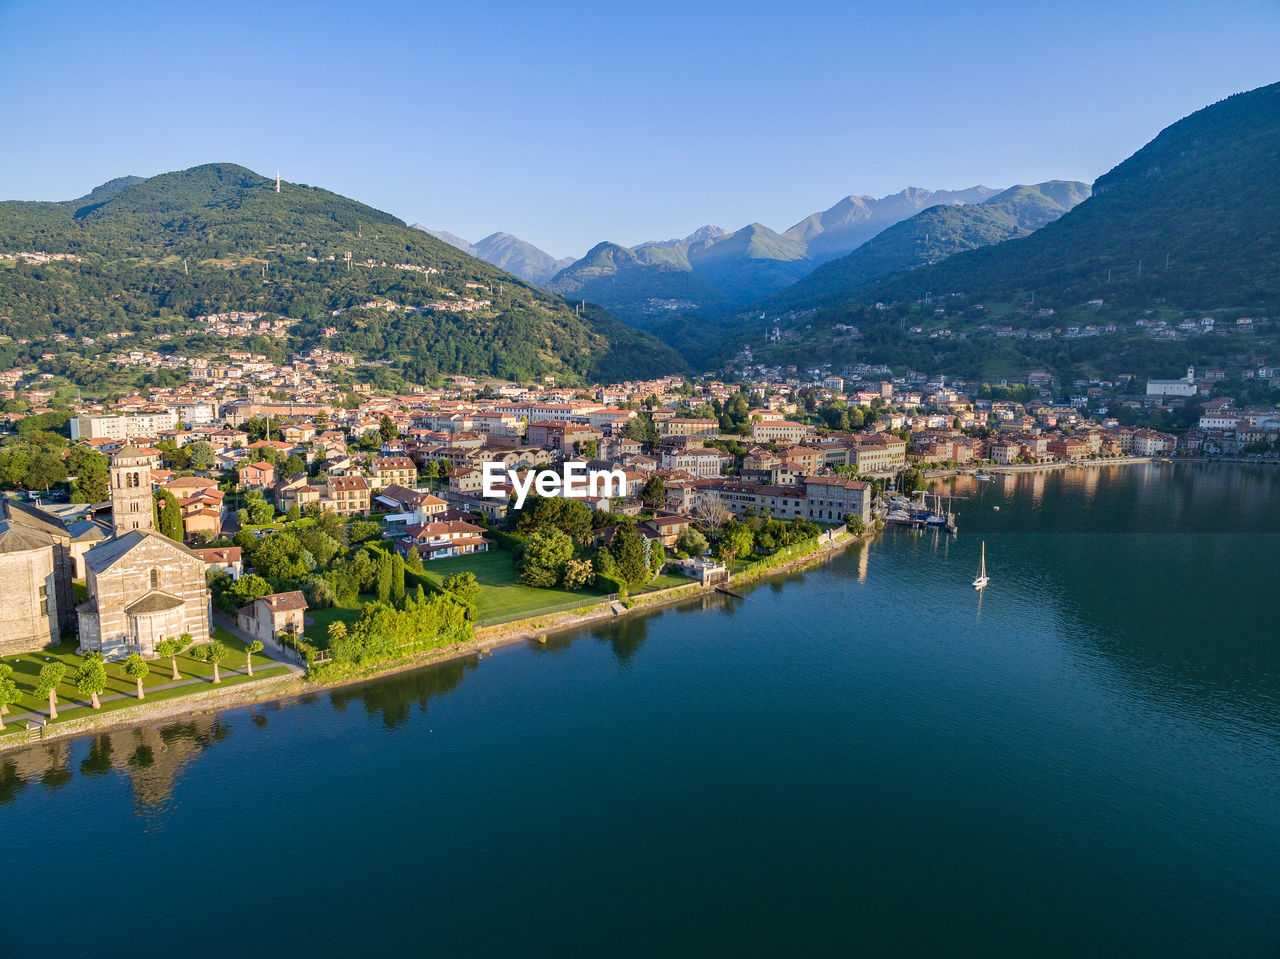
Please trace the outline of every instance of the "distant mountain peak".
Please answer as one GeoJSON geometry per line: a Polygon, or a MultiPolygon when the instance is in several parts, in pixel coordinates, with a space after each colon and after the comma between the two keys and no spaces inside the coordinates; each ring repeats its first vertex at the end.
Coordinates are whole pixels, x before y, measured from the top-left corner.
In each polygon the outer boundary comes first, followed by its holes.
{"type": "Polygon", "coordinates": [[[546,252],[510,233],[500,231],[492,233],[473,244],[448,231],[429,228],[415,223],[415,227],[469,254],[501,268],[529,282],[539,285],[545,284],[562,270],[574,262],[573,258],[556,259],[546,252]]]}
{"type": "Polygon", "coordinates": [[[636,250],[649,247],[671,248],[688,247],[697,244],[706,244],[713,243],[730,235],[729,231],[715,225],[704,225],[682,239],[676,238],[659,241],[646,241],[632,248],[636,250]]]}

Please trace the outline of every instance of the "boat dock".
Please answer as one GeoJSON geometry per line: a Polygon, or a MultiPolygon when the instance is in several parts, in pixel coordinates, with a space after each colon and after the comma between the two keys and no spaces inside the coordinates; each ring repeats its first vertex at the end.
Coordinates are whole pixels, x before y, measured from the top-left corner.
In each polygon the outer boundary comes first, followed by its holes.
{"type": "Polygon", "coordinates": [[[904,526],[918,530],[933,528],[941,528],[950,533],[957,533],[956,515],[951,511],[949,501],[944,509],[941,501],[943,497],[938,494],[922,494],[921,500],[909,499],[899,494],[889,496],[884,502],[881,511],[881,518],[886,525],[904,526]],[[928,504],[928,496],[934,496],[935,505],[932,509],[928,504]]]}

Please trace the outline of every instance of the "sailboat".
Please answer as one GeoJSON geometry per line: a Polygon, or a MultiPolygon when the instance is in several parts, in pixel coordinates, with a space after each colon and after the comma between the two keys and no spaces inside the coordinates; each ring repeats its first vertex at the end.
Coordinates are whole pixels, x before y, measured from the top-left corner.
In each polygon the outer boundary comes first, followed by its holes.
{"type": "Polygon", "coordinates": [[[977,578],[973,582],[973,587],[980,591],[988,584],[989,578],[987,575],[985,564],[985,542],[983,540],[980,566],[977,578]]]}

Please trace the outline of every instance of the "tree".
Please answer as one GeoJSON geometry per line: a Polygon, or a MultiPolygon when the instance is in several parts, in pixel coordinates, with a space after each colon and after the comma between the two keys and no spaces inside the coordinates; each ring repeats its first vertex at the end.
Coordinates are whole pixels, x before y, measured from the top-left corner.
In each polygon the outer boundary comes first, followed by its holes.
{"type": "Polygon", "coordinates": [[[642,413],[626,421],[620,432],[623,437],[651,446],[656,445],[659,440],[658,431],[651,416],[647,413],[642,413]]]}
{"type": "Polygon", "coordinates": [[[585,542],[592,532],[592,520],[594,512],[589,505],[580,500],[566,497],[545,497],[531,495],[521,510],[513,514],[514,528],[518,533],[530,533],[543,526],[556,527],[578,542],[585,542]]]}
{"type": "Polygon", "coordinates": [[[246,645],[246,672],[249,677],[253,676],[252,656],[256,653],[261,652],[263,648],[263,643],[258,640],[253,640],[246,645]]]}
{"type": "Polygon", "coordinates": [[[867,529],[865,522],[859,517],[850,515],[847,519],[846,525],[850,533],[856,536],[860,536],[864,535],[867,529]]]}
{"type": "Polygon", "coordinates": [[[161,534],[180,543],[184,540],[184,526],[179,504],[175,496],[167,490],[161,489],[157,494],[160,501],[159,516],[161,534]]]}
{"type": "Polygon", "coordinates": [[[645,506],[651,509],[658,509],[666,503],[666,491],[662,479],[654,473],[645,483],[641,491],[641,499],[645,506]]]}
{"type": "Polygon", "coordinates": [[[223,643],[217,640],[213,640],[202,648],[200,658],[211,665],[213,670],[213,684],[221,684],[219,668],[220,664],[226,657],[229,651],[223,643]]]}
{"type": "Polygon", "coordinates": [[[69,474],[75,478],[75,491],[83,502],[92,504],[102,502],[108,498],[109,468],[109,458],[103,454],[82,445],[75,445],[70,449],[67,459],[67,467],[69,474]]]}
{"type": "Polygon", "coordinates": [[[423,562],[420,553],[415,549],[410,549],[405,556],[405,564],[406,568],[409,572],[422,573],[424,570],[423,562]]]}
{"type": "Polygon", "coordinates": [[[481,587],[473,572],[459,572],[446,577],[441,585],[444,590],[456,596],[465,603],[469,605],[475,605],[478,601],[481,591],[481,587]]]}
{"type": "Polygon", "coordinates": [[[698,530],[692,526],[687,526],[678,534],[675,544],[676,550],[690,556],[702,556],[706,551],[708,544],[706,537],[698,530]]]}
{"type": "Polygon", "coordinates": [[[172,669],[172,679],[176,681],[181,679],[176,660],[177,655],[185,649],[191,642],[193,638],[190,633],[185,633],[179,638],[167,638],[156,644],[157,655],[170,657],[172,669]]]}
{"type": "Polygon", "coordinates": [[[145,698],[143,682],[150,671],[150,665],[137,653],[131,653],[126,659],[123,665],[124,673],[136,682],[137,697],[140,701],[145,698]]]}
{"type": "Polygon", "coordinates": [[[65,481],[67,477],[67,469],[60,455],[51,452],[44,451],[36,453],[32,458],[27,472],[26,481],[31,488],[38,488],[47,490],[52,486],[65,481]]]}
{"type": "Polygon", "coordinates": [[[107,676],[102,654],[97,652],[90,652],[85,655],[81,664],[77,669],[74,675],[74,681],[77,691],[80,695],[90,697],[91,705],[94,710],[100,709],[99,695],[105,690],[107,676]]]}
{"type": "Polygon", "coordinates": [[[563,576],[563,585],[566,590],[578,590],[594,583],[595,577],[594,565],[590,561],[583,559],[569,559],[565,565],[563,576]]]}
{"type": "Polygon", "coordinates": [[[609,546],[609,551],[615,562],[618,576],[629,585],[648,581],[650,572],[647,544],[637,529],[634,521],[629,518],[619,522],[609,546]]]}
{"type": "Polygon", "coordinates": [[[905,496],[911,496],[915,491],[923,488],[925,484],[924,475],[918,468],[912,467],[902,471],[899,481],[899,491],[905,496]]]}
{"type": "Polygon", "coordinates": [[[725,505],[723,500],[718,493],[705,493],[699,497],[694,509],[694,516],[706,529],[717,530],[724,526],[731,518],[731,513],[725,505]]]}
{"type": "Polygon", "coordinates": [[[203,471],[213,468],[216,462],[216,453],[212,445],[208,441],[200,440],[185,447],[188,452],[188,464],[192,469],[203,471]]]}
{"type": "Polygon", "coordinates": [[[57,709],[58,687],[65,677],[66,669],[65,665],[60,662],[54,661],[43,665],[38,675],[37,684],[35,692],[37,696],[48,696],[49,706],[49,717],[51,721],[57,719],[57,709]]]}
{"type": "Polygon", "coordinates": [[[718,546],[720,555],[731,569],[737,558],[742,555],[751,553],[754,543],[754,532],[750,527],[740,523],[732,523],[723,530],[718,546]]]}
{"type": "Polygon", "coordinates": [[[391,558],[392,581],[391,586],[391,597],[393,602],[397,604],[403,603],[405,596],[405,564],[402,556],[397,551],[391,558]]]}
{"type": "Polygon", "coordinates": [[[525,585],[544,588],[552,587],[561,579],[566,563],[573,557],[574,545],[569,535],[556,527],[544,526],[534,531],[525,544],[522,557],[520,579],[525,585]]]}
{"type": "Polygon", "coordinates": [[[222,595],[221,604],[223,609],[229,612],[235,612],[238,608],[248,605],[265,596],[269,595],[274,591],[270,583],[265,579],[255,574],[250,574],[242,577],[224,590],[222,595]]]}
{"type": "Polygon", "coordinates": [[[244,497],[245,508],[240,512],[247,512],[249,523],[253,525],[266,525],[274,521],[275,511],[271,503],[267,502],[260,490],[247,490],[244,497]]]}
{"type": "Polygon", "coordinates": [[[340,620],[335,620],[329,624],[327,631],[327,635],[330,647],[345,638],[348,634],[346,623],[340,620]]]}
{"type": "Polygon", "coordinates": [[[399,435],[398,430],[394,421],[389,415],[384,413],[381,417],[378,430],[381,440],[385,443],[392,441],[399,435]]]}
{"type": "Polygon", "coordinates": [[[390,600],[393,587],[394,574],[391,557],[384,552],[377,561],[377,594],[379,602],[386,603],[390,600]]]}
{"type": "Polygon", "coordinates": [[[13,670],[8,663],[0,663],[0,732],[5,728],[3,718],[9,711],[9,706],[18,702],[20,697],[17,685],[11,678],[13,670]]]}

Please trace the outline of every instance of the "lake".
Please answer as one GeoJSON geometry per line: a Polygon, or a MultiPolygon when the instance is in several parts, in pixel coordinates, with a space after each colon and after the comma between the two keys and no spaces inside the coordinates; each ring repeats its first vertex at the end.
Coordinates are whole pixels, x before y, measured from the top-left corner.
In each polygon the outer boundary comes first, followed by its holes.
{"type": "Polygon", "coordinates": [[[817,567],[749,587],[743,600],[717,596],[463,660],[290,701],[0,755],[0,809],[9,899],[0,923],[0,956],[72,949],[146,956],[413,954],[417,955],[1197,955],[1276,956],[1280,938],[1280,471],[1233,465],[1153,464],[941,483],[960,518],[960,536],[892,530],[817,567]],[[984,541],[991,584],[981,596],[970,587],[984,541]]]}

